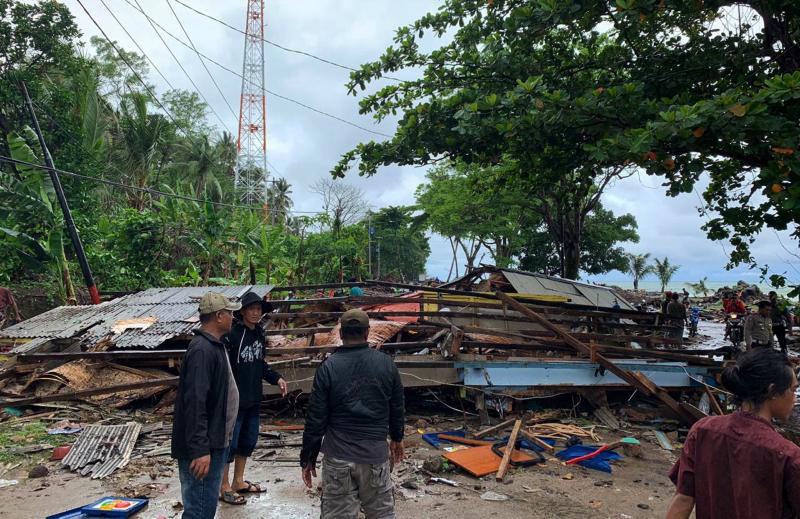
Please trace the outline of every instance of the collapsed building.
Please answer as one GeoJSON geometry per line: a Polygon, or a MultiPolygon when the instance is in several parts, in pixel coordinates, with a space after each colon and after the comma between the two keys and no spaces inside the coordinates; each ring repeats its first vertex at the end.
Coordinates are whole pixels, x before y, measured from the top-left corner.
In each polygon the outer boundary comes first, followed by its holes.
{"type": "MultiPolygon", "coordinates": [[[[197,305],[202,294],[213,289],[236,301],[250,290],[271,301],[275,309],[266,322],[270,363],[281,367],[291,391],[308,393],[317,364],[339,344],[337,320],[346,309],[357,307],[367,311],[371,321],[370,344],[394,357],[406,387],[457,393],[457,399],[470,401],[484,418],[492,408],[502,414],[532,399],[545,399],[566,393],[582,394],[600,410],[607,406],[606,394],[635,392],[656,402],[675,418],[688,424],[705,414],[702,410],[719,404],[711,390],[722,364],[708,351],[685,351],[660,314],[639,311],[609,288],[521,271],[484,266],[457,280],[441,286],[420,286],[378,281],[281,287],[262,285],[174,288],[153,288],[96,305],[59,307],[0,331],[0,345],[10,357],[0,372],[0,393],[6,406],[79,399],[120,408],[141,399],[157,400],[156,409],[169,413],[183,353],[198,325],[197,305]],[[361,286],[363,294],[351,295],[352,286],[361,286]]],[[[265,386],[265,393],[275,394],[275,387],[265,386]]]]}

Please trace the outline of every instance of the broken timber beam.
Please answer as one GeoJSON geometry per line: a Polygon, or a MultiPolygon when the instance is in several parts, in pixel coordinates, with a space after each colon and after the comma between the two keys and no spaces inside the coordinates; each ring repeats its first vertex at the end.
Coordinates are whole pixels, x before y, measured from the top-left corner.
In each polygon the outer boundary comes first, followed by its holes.
{"type": "MultiPolygon", "coordinates": [[[[599,364],[624,381],[647,395],[654,395],[666,405],[680,418],[691,425],[696,420],[695,416],[688,412],[662,388],[656,385],[642,373],[633,373],[621,368],[600,353],[595,353],[594,357],[599,364]]],[[[498,299],[505,302],[512,308],[533,320],[563,339],[566,344],[572,347],[577,351],[588,355],[592,353],[588,345],[581,342],[566,331],[552,323],[546,318],[521,304],[501,291],[496,292],[498,299]]]]}
{"type": "Polygon", "coordinates": [[[472,437],[478,439],[503,430],[516,422],[516,418],[513,418],[487,428],[475,433],[472,437]]]}
{"type": "Polygon", "coordinates": [[[520,435],[546,451],[547,452],[552,455],[555,453],[555,447],[540,439],[534,435],[529,433],[523,429],[520,430],[520,435]]]}
{"type": "Polygon", "coordinates": [[[163,386],[177,386],[179,377],[169,377],[158,379],[148,380],[134,383],[124,384],[65,393],[18,399],[0,401],[0,406],[17,406],[41,403],[73,400],[88,396],[107,394],[125,391],[163,386]]]}
{"type": "Polygon", "coordinates": [[[522,423],[522,419],[517,419],[514,424],[512,431],[507,444],[505,450],[500,466],[496,474],[496,481],[501,481],[503,480],[508,469],[520,430],[522,423]]]}

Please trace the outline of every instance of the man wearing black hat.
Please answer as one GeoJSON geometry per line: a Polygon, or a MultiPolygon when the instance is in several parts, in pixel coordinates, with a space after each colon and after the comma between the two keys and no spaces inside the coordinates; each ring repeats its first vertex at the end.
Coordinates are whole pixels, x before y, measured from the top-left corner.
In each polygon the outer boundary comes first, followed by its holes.
{"type": "Polygon", "coordinates": [[[224,502],[235,505],[246,504],[246,499],[240,494],[249,493],[258,493],[266,491],[259,484],[243,479],[247,458],[251,456],[258,438],[260,418],[259,413],[262,396],[262,378],[274,385],[278,385],[284,397],[287,392],[287,384],[280,374],[269,367],[264,359],[266,338],[260,323],[263,315],[272,311],[272,306],[252,291],[243,295],[241,311],[234,314],[236,320],[230,332],[223,338],[239,393],[239,409],[224,470],[220,497],[224,502]],[[233,482],[229,478],[229,467],[232,461],[234,464],[233,482]]]}
{"type": "Polygon", "coordinates": [[[318,367],[314,380],[300,455],[302,478],[308,488],[312,487],[312,476],[316,477],[316,463],[319,452],[323,452],[321,519],[355,519],[362,508],[367,519],[391,519],[395,518],[393,492],[390,474],[391,466],[400,462],[403,458],[404,408],[403,387],[398,370],[390,356],[368,346],[369,318],[365,312],[355,309],[344,312],[340,320],[342,345],[318,367]],[[387,435],[391,440],[387,446],[387,435]]]}
{"type": "Polygon", "coordinates": [[[747,316],[744,327],[744,342],[748,350],[757,347],[766,347],[773,348],[774,344],[771,314],[771,302],[767,300],[758,301],[758,312],[747,316]]]}

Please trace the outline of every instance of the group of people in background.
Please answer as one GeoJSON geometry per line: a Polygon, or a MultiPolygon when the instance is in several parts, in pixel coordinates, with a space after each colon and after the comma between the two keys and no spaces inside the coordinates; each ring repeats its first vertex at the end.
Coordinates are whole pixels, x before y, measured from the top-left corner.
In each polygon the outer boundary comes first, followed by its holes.
{"type": "MultiPolygon", "coordinates": [[[[208,292],[199,301],[199,326],[182,360],[174,413],[171,453],[178,463],[184,519],[214,519],[219,500],[232,505],[246,505],[247,495],[266,492],[265,486],[245,478],[246,465],[256,446],[260,430],[260,411],[263,392],[262,379],[279,387],[283,397],[287,395],[289,383],[265,361],[267,342],[262,323],[273,309],[272,304],[250,291],[238,302],[232,302],[220,293],[208,292]]],[[[369,347],[369,318],[362,310],[350,310],[342,315],[340,325],[342,345],[318,367],[314,380],[300,458],[302,481],[311,489],[319,452],[324,454],[322,469],[322,518],[355,518],[362,509],[368,518],[394,519],[394,503],[390,474],[391,468],[403,459],[404,411],[403,388],[397,368],[389,356],[369,347]]]]}
{"type": "MultiPolygon", "coordinates": [[[[792,335],[793,317],[787,305],[782,303],[775,291],[770,291],[768,299],[757,301],[757,312],[749,312],[739,293],[727,292],[723,294],[722,301],[723,311],[727,319],[732,316],[744,319],[743,332],[743,346],[745,350],[760,347],[774,347],[776,338],[782,352],[787,354],[787,334],[792,335]]],[[[668,336],[675,338],[682,338],[684,333],[684,327],[691,324],[694,318],[699,318],[700,309],[696,307],[691,307],[688,293],[684,290],[683,294],[667,291],[660,311],[665,317],[665,322],[669,327],[668,336]]],[[[729,332],[726,328],[726,340],[729,332]]]]}

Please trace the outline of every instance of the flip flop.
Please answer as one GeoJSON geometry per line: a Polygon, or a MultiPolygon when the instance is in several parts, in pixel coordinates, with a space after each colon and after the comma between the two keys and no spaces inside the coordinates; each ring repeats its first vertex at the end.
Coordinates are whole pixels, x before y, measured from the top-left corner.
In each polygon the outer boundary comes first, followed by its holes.
{"type": "Polygon", "coordinates": [[[266,492],[266,489],[262,489],[259,484],[253,483],[247,480],[244,481],[249,486],[235,491],[240,494],[253,493],[261,493],[266,492]]]}
{"type": "Polygon", "coordinates": [[[236,492],[232,491],[224,491],[219,499],[224,502],[231,505],[243,505],[247,503],[247,501],[243,496],[236,492]]]}

